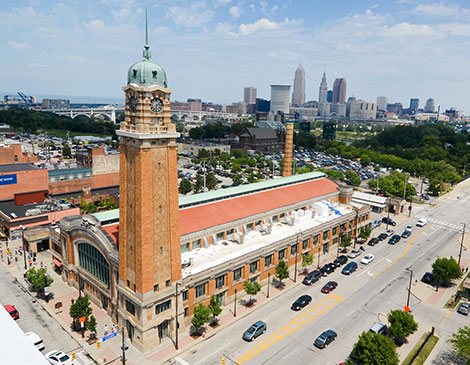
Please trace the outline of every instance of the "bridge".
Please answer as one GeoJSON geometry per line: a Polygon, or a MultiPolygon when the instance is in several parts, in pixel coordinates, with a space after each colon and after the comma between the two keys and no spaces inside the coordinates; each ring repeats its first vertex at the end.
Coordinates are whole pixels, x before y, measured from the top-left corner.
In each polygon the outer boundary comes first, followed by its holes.
{"type": "MultiPolygon", "coordinates": [[[[237,120],[251,118],[251,115],[247,114],[228,113],[220,111],[198,111],[176,110],[171,110],[172,118],[175,122],[188,122],[199,123],[208,120],[219,120],[229,122],[237,120]]],[[[107,120],[116,123],[116,114],[124,113],[125,109],[124,107],[101,107],[99,108],[80,108],[58,109],[41,109],[41,111],[54,113],[60,115],[67,116],[73,119],[78,116],[83,115],[89,117],[93,116],[107,120]]]]}

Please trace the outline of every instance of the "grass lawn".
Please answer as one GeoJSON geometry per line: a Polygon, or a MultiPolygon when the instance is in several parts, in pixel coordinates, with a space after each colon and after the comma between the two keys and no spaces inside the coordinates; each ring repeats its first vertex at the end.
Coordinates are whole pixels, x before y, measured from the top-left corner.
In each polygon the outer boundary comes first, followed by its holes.
{"type": "MultiPolygon", "coordinates": [[[[420,365],[424,364],[429,355],[439,340],[437,336],[432,335],[422,350],[413,362],[412,365],[420,365]]],[[[427,333],[423,334],[423,335],[415,346],[402,363],[402,365],[408,365],[413,356],[415,355],[421,345],[425,340],[428,334],[427,333]]]]}

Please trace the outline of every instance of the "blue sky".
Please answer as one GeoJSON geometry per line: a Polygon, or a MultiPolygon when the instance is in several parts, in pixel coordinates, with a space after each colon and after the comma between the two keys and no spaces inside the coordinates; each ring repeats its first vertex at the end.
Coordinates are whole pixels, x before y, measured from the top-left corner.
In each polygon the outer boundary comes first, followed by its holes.
{"type": "Polygon", "coordinates": [[[128,66],[141,59],[144,40],[144,12],[147,5],[149,16],[149,39],[153,61],[163,66],[167,73],[169,87],[174,89],[172,100],[196,98],[219,103],[229,103],[242,100],[244,86],[258,87],[258,96],[270,99],[270,84],[293,84],[294,72],[300,62],[306,70],[306,92],[308,100],[316,100],[323,70],[327,71],[328,85],[330,89],[336,77],[346,77],[348,86],[347,95],[374,102],[377,96],[384,95],[392,102],[399,101],[408,106],[410,97],[419,97],[421,106],[431,96],[441,108],[454,107],[470,115],[470,99],[467,95],[470,82],[470,1],[434,1],[394,0],[384,1],[352,0],[207,0],[203,1],[175,0],[105,0],[21,1],[0,1],[0,21],[2,32],[0,43],[0,93],[21,91],[33,95],[58,95],[100,97],[123,99],[122,87],[126,82],[128,66]]]}

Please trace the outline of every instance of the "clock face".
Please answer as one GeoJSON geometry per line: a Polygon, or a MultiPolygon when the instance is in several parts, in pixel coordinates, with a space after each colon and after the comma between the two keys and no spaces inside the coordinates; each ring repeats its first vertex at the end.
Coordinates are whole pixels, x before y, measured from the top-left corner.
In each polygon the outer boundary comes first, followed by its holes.
{"type": "Polygon", "coordinates": [[[129,105],[132,112],[135,112],[137,108],[137,101],[135,97],[131,97],[130,102],[129,100],[129,105]]]}
{"type": "Polygon", "coordinates": [[[151,104],[150,107],[152,111],[157,113],[161,111],[163,106],[163,103],[161,99],[159,98],[154,98],[151,100],[151,104]]]}

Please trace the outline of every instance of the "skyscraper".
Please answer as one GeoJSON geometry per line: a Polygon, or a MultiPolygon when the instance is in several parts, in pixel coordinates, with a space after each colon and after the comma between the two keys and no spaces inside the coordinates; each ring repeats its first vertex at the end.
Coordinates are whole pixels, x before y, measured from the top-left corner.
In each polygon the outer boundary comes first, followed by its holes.
{"type": "Polygon", "coordinates": [[[321,103],[326,103],[327,101],[327,94],[328,90],[326,76],[326,72],[324,71],[321,83],[319,89],[319,97],[318,102],[321,103]]]}
{"type": "Polygon", "coordinates": [[[332,90],[328,90],[327,95],[327,102],[331,103],[333,99],[333,92],[332,90]]]}
{"type": "Polygon", "coordinates": [[[428,98],[424,107],[424,112],[434,113],[433,112],[435,111],[434,100],[435,99],[430,98],[429,99],[428,98]]]}
{"type": "Polygon", "coordinates": [[[419,99],[417,98],[411,98],[410,101],[410,107],[408,107],[412,110],[417,111],[419,108],[419,99]]]}
{"type": "Polygon", "coordinates": [[[378,98],[377,96],[377,107],[379,111],[385,111],[387,108],[387,104],[388,102],[387,97],[383,96],[379,96],[378,98]]]}
{"type": "Polygon", "coordinates": [[[333,88],[333,103],[339,103],[344,104],[346,101],[346,92],[347,86],[346,79],[342,78],[337,78],[334,83],[333,88]]]}
{"type": "Polygon", "coordinates": [[[289,107],[290,91],[291,85],[271,85],[271,100],[270,111],[275,114],[281,112],[285,114],[289,114],[289,107]]]}
{"type": "Polygon", "coordinates": [[[244,90],[244,102],[249,105],[250,104],[254,104],[256,103],[257,93],[257,88],[253,87],[245,87],[244,90]]]}
{"type": "Polygon", "coordinates": [[[305,71],[301,63],[296,70],[295,73],[293,92],[292,99],[292,104],[295,106],[299,106],[305,103],[305,71]]]}

